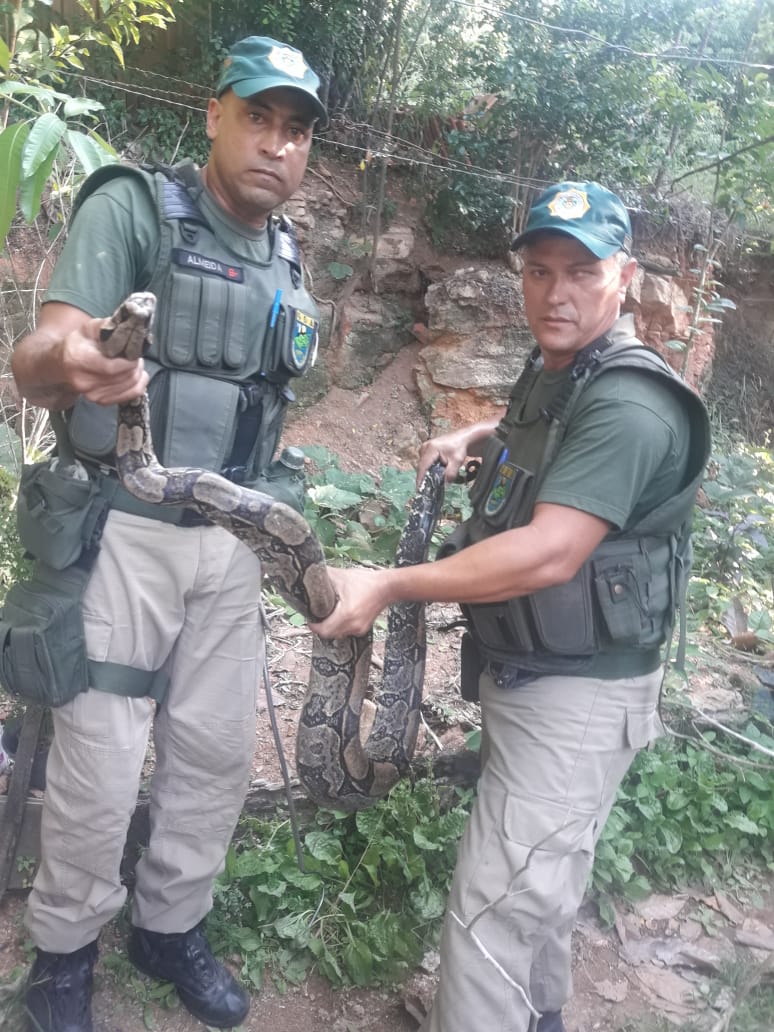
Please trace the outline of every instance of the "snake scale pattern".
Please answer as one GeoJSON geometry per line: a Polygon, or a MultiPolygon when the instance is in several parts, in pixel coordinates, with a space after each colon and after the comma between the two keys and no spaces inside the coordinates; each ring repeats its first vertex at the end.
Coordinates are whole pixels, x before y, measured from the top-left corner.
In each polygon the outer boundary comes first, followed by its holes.
{"type": "MultiPolygon", "coordinates": [[[[371,805],[407,773],[418,732],[426,650],[424,604],[404,602],[389,610],[382,685],[377,695],[373,724],[364,742],[361,723],[371,661],[372,635],[325,641],[314,635],[310,679],[299,720],[296,749],[297,773],[309,796],[320,805],[351,811],[371,805]]],[[[285,600],[307,619],[323,620],[338,601],[327,571],[321,544],[302,515],[268,495],[248,489],[208,470],[189,468],[165,469],[157,460],[151,440],[148,395],[119,406],[116,457],[118,475],[125,488],[144,502],[189,507],[233,534],[260,556],[265,574],[285,600]]],[[[397,550],[396,565],[409,565],[426,561],[429,544],[443,501],[444,467],[438,462],[426,474],[411,507],[397,550]]],[[[126,298],[100,333],[100,346],[105,356],[137,359],[147,350],[156,301],[154,294],[138,293],[126,298]]]]}

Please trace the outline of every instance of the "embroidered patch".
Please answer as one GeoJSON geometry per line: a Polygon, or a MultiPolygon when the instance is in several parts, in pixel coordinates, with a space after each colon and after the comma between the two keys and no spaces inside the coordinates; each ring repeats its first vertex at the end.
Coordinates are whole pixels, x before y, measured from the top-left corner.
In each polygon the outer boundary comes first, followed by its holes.
{"type": "Polygon", "coordinates": [[[302,312],[296,311],[295,316],[295,324],[293,330],[291,353],[293,363],[297,369],[303,370],[309,361],[314,361],[317,338],[318,321],[302,312]]]}
{"type": "Polygon", "coordinates": [[[510,494],[511,489],[520,470],[510,462],[501,462],[499,466],[493,483],[486,500],[484,510],[487,516],[494,516],[502,509],[510,494]]]}
{"type": "Polygon", "coordinates": [[[303,79],[307,71],[307,66],[301,53],[291,48],[274,46],[268,55],[268,59],[271,64],[280,71],[295,78],[303,79]]]}
{"type": "Polygon", "coordinates": [[[590,209],[586,192],[578,189],[570,189],[558,193],[547,207],[553,216],[566,220],[582,218],[590,209]]]}
{"type": "Polygon", "coordinates": [[[241,267],[224,264],[217,259],[213,259],[198,253],[179,248],[172,248],[172,260],[174,264],[208,274],[215,275],[233,282],[244,283],[244,273],[241,267]]]}

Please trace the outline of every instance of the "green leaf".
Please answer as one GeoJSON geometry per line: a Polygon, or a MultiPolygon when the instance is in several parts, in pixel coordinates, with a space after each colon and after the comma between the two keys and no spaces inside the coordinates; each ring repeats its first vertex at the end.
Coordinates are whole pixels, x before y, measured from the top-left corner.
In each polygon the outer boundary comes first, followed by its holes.
{"type": "Polygon", "coordinates": [[[341,843],[328,833],[324,832],[311,831],[306,836],[304,842],[305,849],[316,859],[328,863],[334,864],[338,862],[342,855],[341,843]]]}
{"type": "Polygon", "coordinates": [[[663,346],[671,350],[681,352],[686,349],[686,343],[682,341],[675,339],[669,339],[663,343],[663,346]]]}
{"type": "Polygon", "coordinates": [[[373,955],[366,944],[356,941],[352,941],[344,948],[343,959],[345,966],[353,982],[357,985],[367,985],[370,980],[373,964],[373,955]]]}
{"type": "Polygon", "coordinates": [[[673,826],[667,825],[662,825],[658,830],[666,849],[670,854],[674,855],[678,854],[681,848],[683,839],[681,834],[673,826]]]}
{"type": "Polygon", "coordinates": [[[36,168],[33,174],[24,179],[20,185],[20,196],[19,205],[23,216],[28,224],[32,223],[39,211],[43,191],[49,179],[58,150],[58,144],[55,145],[50,152],[36,168]]]}
{"type": "Polygon", "coordinates": [[[0,37],[0,70],[6,73],[9,71],[11,55],[8,47],[4,40],[0,37]]]}
{"type": "Polygon", "coordinates": [[[86,175],[105,165],[114,163],[117,157],[114,151],[112,154],[89,136],[80,131],[67,128],[66,134],[66,142],[73,152],[86,175]]]}
{"type": "Polygon", "coordinates": [[[350,277],[354,271],[353,267],[347,264],[334,261],[334,262],[329,263],[327,267],[330,274],[335,280],[341,280],[350,277]]]}
{"type": "Polygon", "coordinates": [[[726,824],[742,832],[754,835],[760,835],[764,833],[758,826],[745,815],[741,813],[731,813],[726,816],[725,821],[726,824]]]}
{"type": "Polygon", "coordinates": [[[98,101],[84,97],[68,97],[64,104],[63,113],[65,118],[74,118],[86,113],[91,113],[104,110],[104,105],[98,101]]]}
{"type": "Polygon", "coordinates": [[[36,98],[44,109],[49,110],[56,106],[56,101],[65,101],[69,99],[69,95],[63,94],[46,87],[14,81],[0,84],[0,95],[11,96],[28,96],[36,98]]]}
{"type": "Polygon", "coordinates": [[[20,172],[21,156],[30,128],[28,122],[18,122],[7,127],[0,135],[0,244],[4,242],[16,210],[16,195],[21,176],[20,172]]]}
{"type": "Polygon", "coordinates": [[[334,511],[341,511],[357,507],[362,502],[362,496],[353,492],[342,490],[332,485],[323,485],[310,488],[308,494],[317,506],[334,511]]]}
{"type": "Polygon", "coordinates": [[[67,128],[65,123],[53,113],[47,113],[39,117],[32,126],[22,154],[22,177],[27,178],[31,177],[44,162],[48,161],[52,153],[58,145],[67,128]]]}

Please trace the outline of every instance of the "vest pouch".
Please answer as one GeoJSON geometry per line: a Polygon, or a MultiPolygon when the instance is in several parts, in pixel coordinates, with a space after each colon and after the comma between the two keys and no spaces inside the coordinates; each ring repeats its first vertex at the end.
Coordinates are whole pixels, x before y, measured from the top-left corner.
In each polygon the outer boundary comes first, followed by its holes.
{"type": "Polygon", "coordinates": [[[519,598],[505,602],[481,603],[473,605],[463,605],[462,609],[469,621],[477,638],[487,654],[493,656],[508,655],[515,652],[522,654],[531,654],[539,647],[528,606],[519,598]]]}
{"type": "Polygon", "coordinates": [[[533,474],[502,457],[508,453],[503,450],[487,492],[478,511],[488,526],[495,530],[509,529],[526,509],[524,498],[530,490],[534,479],[533,474]]]}
{"type": "Polygon", "coordinates": [[[65,466],[57,459],[47,462],[24,466],[21,476],[17,509],[17,521],[19,537],[22,545],[32,556],[56,570],[63,570],[79,560],[85,545],[89,543],[96,523],[106,503],[101,496],[97,483],[89,479],[81,463],[65,466]]]}
{"type": "Polygon", "coordinates": [[[91,566],[76,565],[59,571],[39,561],[30,580],[14,583],[7,594],[0,615],[0,682],[13,695],[28,703],[50,707],[61,706],[89,687],[85,637],[82,614],[82,598],[89,578],[91,566]]]}
{"type": "Polygon", "coordinates": [[[475,702],[479,701],[479,681],[487,660],[481,653],[475,638],[470,632],[466,630],[462,637],[460,645],[460,693],[462,698],[467,701],[475,702]]]}
{"type": "Polygon", "coordinates": [[[112,461],[116,441],[117,419],[117,405],[101,406],[80,396],[67,415],[67,433],[73,447],[78,454],[92,459],[112,461]]]}
{"type": "Polygon", "coordinates": [[[283,307],[279,310],[274,327],[270,327],[268,336],[273,337],[270,348],[272,373],[282,376],[303,376],[314,364],[317,354],[319,331],[319,320],[293,306],[283,307]]]}
{"type": "MultiPolygon", "coordinates": [[[[226,281],[220,274],[209,274],[205,264],[200,264],[204,274],[173,268],[167,282],[164,301],[160,308],[165,318],[157,331],[162,362],[178,369],[219,369],[222,365],[236,372],[244,367],[250,347],[247,330],[247,291],[243,283],[226,281]]],[[[177,264],[197,261],[221,268],[222,263],[176,248],[172,260],[177,264]]]]}
{"type": "MultiPolygon", "coordinates": [[[[584,564],[571,580],[563,584],[539,590],[523,600],[529,605],[538,642],[538,649],[561,655],[583,656],[593,654],[598,649],[594,629],[594,616],[588,564],[584,564]]],[[[509,605],[518,604],[521,600],[516,598],[509,605]]]]}
{"type": "Polygon", "coordinates": [[[640,590],[633,562],[623,563],[616,559],[592,561],[594,590],[602,620],[603,627],[612,642],[619,644],[637,644],[641,637],[647,614],[640,597],[640,590]]]}
{"type": "Polygon", "coordinates": [[[162,464],[168,468],[192,467],[220,471],[233,447],[238,408],[241,396],[240,386],[229,381],[180,370],[163,370],[152,379],[149,393],[151,412],[151,430],[155,449],[162,464]],[[203,412],[207,414],[206,420],[201,419],[203,412]]]}

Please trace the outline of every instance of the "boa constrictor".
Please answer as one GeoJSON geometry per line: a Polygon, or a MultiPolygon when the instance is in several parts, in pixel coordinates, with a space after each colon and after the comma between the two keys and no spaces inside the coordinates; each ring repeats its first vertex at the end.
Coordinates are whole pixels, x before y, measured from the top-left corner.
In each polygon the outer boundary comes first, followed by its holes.
{"type": "MultiPolygon", "coordinates": [[[[407,772],[417,738],[425,660],[424,604],[404,603],[390,609],[383,667],[383,683],[378,695],[373,725],[364,744],[361,734],[361,709],[368,688],[372,635],[325,641],[314,635],[310,679],[299,721],[296,752],[298,775],[307,792],[318,804],[352,811],[375,803],[407,772]]],[[[194,468],[164,469],[157,460],[151,440],[148,395],[119,406],[116,457],[118,475],[125,488],[145,502],[189,507],[238,537],[260,557],[265,574],[285,600],[308,619],[320,621],[332,612],[337,600],[324,560],[322,546],[303,516],[268,495],[242,487],[213,472],[194,468]]],[[[396,564],[407,565],[424,562],[443,499],[444,467],[438,462],[427,473],[414,500],[397,549],[396,564]]],[[[139,358],[148,347],[156,299],[152,293],[132,294],[116,311],[99,335],[101,350],[109,357],[139,358]]]]}

